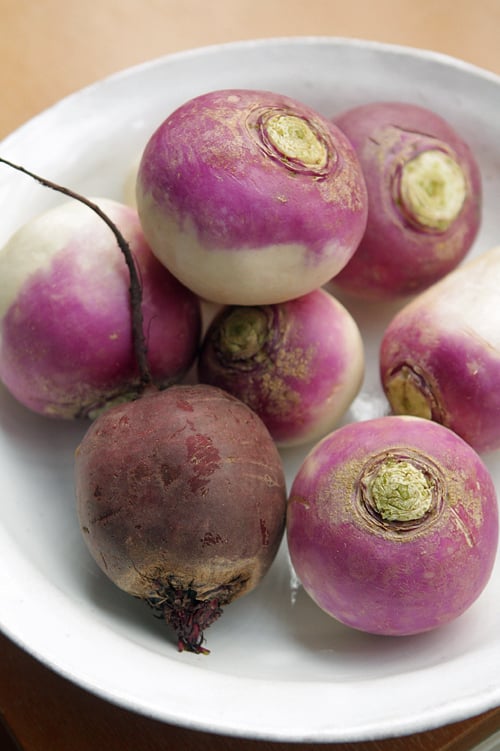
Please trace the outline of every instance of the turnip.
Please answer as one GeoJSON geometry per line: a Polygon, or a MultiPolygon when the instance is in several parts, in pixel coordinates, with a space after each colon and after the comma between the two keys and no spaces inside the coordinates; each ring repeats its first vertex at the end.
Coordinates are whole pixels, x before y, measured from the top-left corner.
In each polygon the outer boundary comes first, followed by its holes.
{"type": "MultiPolygon", "coordinates": [[[[95,212],[71,198],[29,221],[14,234],[0,252],[0,378],[13,395],[25,406],[45,416],[61,418],[92,417],[109,404],[138,395],[142,388],[132,338],[129,293],[129,271],[112,232],[95,212]]],[[[153,382],[160,387],[179,381],[194,361],[201,333],[200,301],[158,262],[145,241],[136,210],[108,199],[96,199],[96,203],[128,240],[143,288],[142,305],[147,356],[153,382]]]]}
{"type": "Polygon", "coordinates": [[[403,102],[373,102],[350,109],[334,118],[334,122],[349,138],[355,149],[362,167],[368,191],[368,217],[366,231],[354,256],[334,279],[335,287],[366,298],[389,299],[417,293],[434,283],[455,268],[471,248],[480,226],[482,193],[479,167],[469,146],[446,120],[426,108],[403,102]]]}
{"type": "Polygon", "coordinates": [[[348,408],[359,390],[364,375],[364,355],[362,339],[357,324],[346,308],[324,290],[319,289],[293,300],[268,306],[227,306],[216,316],[203,339],[198,362],[198,373],[200,381],[221,387],[239,398],[260,415],[278,446],[295,445],[316,440],[334,427],[348,408]]]}
{"type": "Polygon", "coordinates": [[[452,429],[481,453],[500,447],[500,332],[498,324],[498,307],[500,284],[500,246],[481,254],[459,268],[408,303],[394,316],[383,334],[380,350],[380,372],[382,384],[393,411],[400,414],[410,414],[434,420],[452,429]]]}
{"type": "Polygon", "coordinates": [[[272,304],[301,296],[323,285],[345,265],[358,245],[366,225],[367,206],[366,187],[355,152],[345,135],[324,117],[295,99],[267,91],[231,89],[208,92],[184,103],[161,123],[147,142],[138,171],[136,203],[144,231],[154,253],[178,279],[204,299],[223,304],[246,305],[272,304]]]}
{"type": "Polygon", "coordinates": [[[204,629],[219,617],[224,606],[255,588],[273,561],[284,532],[286,505],[285,481],[279,453],[261,419],[243,403],[222,390],[208,385],[177,385],[104,412],[90,427],[76,453],[76,486],[78,515],[84,539],[99,567],[121,589],[148,602],[177,633],[179,649],[198,653],[208,651],[202,646],[204,629]]]}
{"type": "Polygon", "coordinates": [[[305,459],[293,482],[288,505],[287,536],[290,555],[295,571],[305,590],[323,610],[339,621],[358,630],[383,635],[401,636],[428,631],[454,620],[475,602],[488,583],[495,559],[498,542],[498,513],[496,492],[490,475],[477,453],[456,434],[437,423],[411,416],[385,416],[340,427],[316,445],[305,459]]]}

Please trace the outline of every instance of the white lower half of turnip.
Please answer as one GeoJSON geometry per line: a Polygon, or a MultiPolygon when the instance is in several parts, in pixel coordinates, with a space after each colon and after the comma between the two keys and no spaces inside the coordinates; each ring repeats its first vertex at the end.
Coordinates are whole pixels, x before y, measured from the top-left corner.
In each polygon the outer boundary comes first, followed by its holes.
{"type": "Polygon", "coordinates": [[[489,472],[475,451],[456,434],[440,425],[420,418],[403,416],[387,416],[341,427],[322,440],[305,459],[295,478],[290,492],[287,523],[288,548],[295,571],[305,590],[324,611],[350,627],[375,634],[399,636],[420,633],[449,623],[472,606],[488,582],[494,564],[498,542],[498,512],[496,492],[489,472]]]}
{"type": "Polygon", "coordinates": [[[199,380],[222,388],[239,398],[258,413],[279,446],[299,445],[318,439],[335,427],[359,391],[364,376],[364,347],[357,324],[346,308],[324,290],[319,289],[299,298],[270,306],[229,306],[220,311],[211,324],[202,342],[198,362],[199,380]]]}
{"type": "MultiPolygon", "coordinates": [[[[0,378],[15,397],[28,408],[49,417],[68,418],[92,416],[112,402],[133,397],[140,391],[140,375],[134,351],[128,270],[123,256],[109,227],[85,205],[71,199],[31,220],[14,234],[0,252],[0,378]]],[[[95,201],[121,231],[130,246],[142,285],[142,312],[148,362],[154,384],[163,387],[180,379],[193,362],[200,337],[200,304],[198,298],[174,278],[155,258],[146,242],[135,210],[106,198],[95,201]]]]}
{"type": "Polygon", "coordinates": [[[140,163],[137,182],[137,205],[144,232],[155,254],[175,276],[204,299],[223,304],[248,305],[272,304],[303,295],[323,285],[345,265],[356,249],[365,228],[367,207],[366,189],[361,169],[351,144],[338,128],[307,106],[288,97],[266,91],[232,89],[211,92],[188,101],[168,116],[148,140],[140,163]]]}
{"type": "Polygon", "coordinates": [[[223,607],[256,587],[273,562],[284,532],[286,507],[285,481],[280,456],[264,424],[246,405],[223,391],[207,385],[175,386],[108,410],[91,425],[76,453],[76,487],[78,516],[84,540],[98,565],[115,585],[134,596],[145,600],[177,633],[179,649],[203,653],[203,630],[219,617],[223,607]]]}

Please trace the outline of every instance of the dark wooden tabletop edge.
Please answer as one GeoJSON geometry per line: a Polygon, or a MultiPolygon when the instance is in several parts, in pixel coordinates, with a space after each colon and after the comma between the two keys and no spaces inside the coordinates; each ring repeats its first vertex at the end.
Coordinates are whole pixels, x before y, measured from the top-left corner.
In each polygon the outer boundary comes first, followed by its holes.
{"type": "Polygon", "coordinates": [[[312,743],[268,741],[207,732],[187,727],[172,725],[128,710],[120,705],[105,700],[62,675],[33,656],[4,635],[0,633],[0,655],[2,663],[0,686],[0,749],[7,751],[39,751],[35,739],[36,733],[50,735],[57,731],[59,745],[53,747],[50,751],[100,751],[104,747],[111,751],[116,748],[122,751],[162,751],[168,747],[168,751],[173,751],[177,748],[207,751],[215,746],[222,751],[278,751],[292,748],[301,751],[316,748],[343,751],[470,751],[500,728],[500,707],[491,709],[481,714],[426,731],[393,738],[383,738],[350,743],[312,743]],[[68,746],[73,735],[80,737],[79,731],[87,727],[92,727],[93,741],[88,745],[68,746]],[[7,702],[7,694],[15,694],[16,700],[7,702]],[[116,745],[110,742],[111,736],[115,739],[116,745]]]}

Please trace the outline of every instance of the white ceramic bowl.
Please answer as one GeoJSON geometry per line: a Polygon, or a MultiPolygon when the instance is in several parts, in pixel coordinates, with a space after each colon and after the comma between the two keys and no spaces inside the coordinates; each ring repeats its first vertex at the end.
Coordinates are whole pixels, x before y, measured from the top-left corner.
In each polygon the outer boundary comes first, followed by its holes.
{"type": "MultiPolygon", "coordinates": [[[[0,389],[0,474],[2,485],[0,512],[0,626],[5,633],[51,668],[107,700],[156,718],[199,729],[248,737],[300,741],[356,741],[421,731],[484,711],[500,703],[500,564],[482,596],[465,615],[440,630],[409,638],[382,638],[351,631],[323,614],[292,580],[284,547],[261,588],[229,606],[222,618],[206,633],[210,656],[177,653],[173,638],[144,605],[119,591],[98,572],[80,537],[75,512],[73,484],[73,452],[86,426],[48,421],[26,411],[0,389]]],[[[329,116],[354,104],[379,99],[410,100],[440,112],[468,139],[482,168],[485,194],[483,227],[472,252],[476,253],[500,242],[500,166],[498,130],[500,119],[500,78],[464,63],[438,54],[372,43],[332,38],[280,39],[222,45],[174,55],[122,72],[69,97],[20,128],[0,144],[0,155],[86,194],[120,198],[131,166],[153,128],[176,106],[201,92],[224,87],[265,88],[295,96],[329,116]]],[[[365,384],[345,420],[359,420],[382,414],[388,409],[378,382],[377,353],[380,334],[395,306],[351,305],[365,338],[368,366],[365,384]]],[[[27,218],[63,199],[0,164],[0,244],[27,218]]],[[[284,451],[288,480],[292,478],[306,450],[284,451]]],[[[500,483],[499,455],[485,457],[496,481],[500,483]]]]}

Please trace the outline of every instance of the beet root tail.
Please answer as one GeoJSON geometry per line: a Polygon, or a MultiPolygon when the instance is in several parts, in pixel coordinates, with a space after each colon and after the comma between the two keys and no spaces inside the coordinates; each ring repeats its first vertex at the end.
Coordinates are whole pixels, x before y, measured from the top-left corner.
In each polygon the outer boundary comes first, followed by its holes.
{"type": "Polygon", "coordinates": [[[215,597],[205,600],[198,599],[195,591],[191,589],[178,589],[170,586],[163,591],[161,596],[149,598],[147,602],[156,612],[175,632],[178,638],[177,645],[180,652],[186,651],[198,654],[208,654],[211,652],[203,646],[205,629],[220,617],[223,611],[220,605],[219,598],[215,597]]]}

